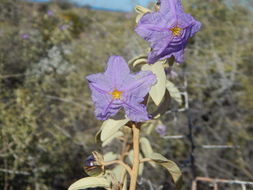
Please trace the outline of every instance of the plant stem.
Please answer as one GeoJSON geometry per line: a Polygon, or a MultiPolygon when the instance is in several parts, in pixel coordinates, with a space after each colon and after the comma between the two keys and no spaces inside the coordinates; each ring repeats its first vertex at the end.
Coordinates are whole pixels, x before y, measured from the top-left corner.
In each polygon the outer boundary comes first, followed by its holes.
{"type": "Polygon", "coordinates": [[[131,168],[126,164],[122,161],[120,160],[113,160],[115,161],[106,162],[105,161],[104,166],[106,166],[114,164],[119,164],[125,168],[129,174],[130,176],[132,173],[131,168]]]}
{"type": "Polygon", "coordinates": [[[135,124],[132,125],[133,137],[133,149],[134,155],[133,160],[133,164],[131,176],[130,189],[128,190],[136,190],[137,176],[138,178],[139,164],[140,163],[139,156],[139,140],[140,142],[139,135],[140,131],[139,127],[135,124]]]}

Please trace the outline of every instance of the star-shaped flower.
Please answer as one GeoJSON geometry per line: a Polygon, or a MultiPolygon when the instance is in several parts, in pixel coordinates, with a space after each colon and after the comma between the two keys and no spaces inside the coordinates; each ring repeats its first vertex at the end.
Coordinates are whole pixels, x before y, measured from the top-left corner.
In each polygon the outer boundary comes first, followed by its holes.
{"type": "Polygon", "coordinates": [[[152,85],[156,84],[156,76],[150,71],[142,71],[136,74],[131,74],[129,68],[127,64],[123,58],[119,56],[111,56],[108,61],[106,70],[104,73],[92,74],[87,77],[88,82],[90,88],[92,92],[92,99],[95,104],[95,114],[98,120],[105,120],[114,115],[123,107],[129,119],[133,121],[139,122],[144,121],[149,119],[148,113],[144,104],[142,104],[144,98],[149,91],[152,85]]]}
{"type": "Polygon", "coordinates": [[[180,0],[160,0],[160,9],[158,12],[146,13],[139,21],[136,27],[135,31],[143,38],[150,43],[152,49],[148,56],[148,63],[152,64],[159,60],[162,60],[174,56],[176,62],[182,63],[184,60],[184,49],[187,43],[188,39],[201,29],[201,23],[197,21],[190,15],[185,13],[181,4],[180,0]]]}

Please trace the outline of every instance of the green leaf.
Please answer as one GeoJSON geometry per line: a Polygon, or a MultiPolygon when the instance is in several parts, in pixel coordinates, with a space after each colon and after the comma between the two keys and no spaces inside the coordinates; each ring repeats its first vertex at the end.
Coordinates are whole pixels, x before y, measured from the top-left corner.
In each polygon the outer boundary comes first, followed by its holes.
{"type": "Polygon", "coordinates": [[[178,166],[173,161],[169,160],[160,154],[158,153],[152,153],[150,157],[154,162],[162,166],[167,169],[167,170],[170,174],[173,180],[177,187],[177,189],[180,189],[181,187],[182,178],[182,174],[178,166]]]}
{"type": "MultiPolygon", "coordinates": [[[[153,152],[153,150],[151,146],[150,142],[147,138],[143,137],[140,139],[140,141],[141,149],[145,157],[150,158],[153,152]]],[[[154,168],[156,165],[154,163],[150,162],[150,163],[154,168]]]]}
{"type": "Polygon", "coordinates": [[[136,60],[133,62],[133,67],[135,67],[139,65],[146,64],[147,64],[147,59],[145,58],[141,58],[136,60]]]}
{"type": "MultiPolygon", "coordinates": [[[[128,154],[128,158],[131,163],[132,165],[133,163],[133,153],[134,155],[133,150],[130,150],[128,154]]],[[[141,163],[139,165],[139,170],[138,175],[142,175],[144,167],[144,165],[145,164],[141,163]]],[[[143,157],[140,152],[139,157],[140,160],[144,158],[143,157]]]]}
{"type": "Polygon", "coordinates": [[[150,156],[150,157],[153,161],[160,162],[166,162],[169,160],[162,155],[158,153],[152,153],[150,156]]]}
{"type": "Polygon", "coordinates": [[[148,12],[153,12],[151,10],[146,8],[139,5],[135,6],[135,11],[139,14],[143,14],[144,12],[144,14],[148,12]]]}
{"type": "Polygon", "coordinates": [[[108,152],[102,157],[104,157],[104,161],[107,162],[109,162],[117,159],[118,156],[119,155],[112,152],[108,152]]]}
{"type": "Polygon", "coordinates": [[[142,16],[145,14],[149,12],[153,12],[151,10],[138,5],[136,7],[135,5],[135,10],[138,14],[136,18],[136,23],[138,23],[142,16]]]}
{"type": "Polygon", "coordinates": [[[69,190],[79,190],[89,188],[102,187],[106,188],[110,188],[110,184],[105,178],[99,177],[85,177],[87,178],[83,178],[77,181],[71,185],[68,189],[69,190]]]}
{"type": "Polygon", "coordinates": [[[99,153],[95,151],[93,151],[92,154],[97,162],[99,163],[103,162],[103,156],[99,153]]]}
{"type": "Polygon", "coordinates": [[[125,177],[123,184],[122,190],[127,190],[127,183],[128,185],[127,181],[127,177],[125,177]]]}
{"type": "Polygon", "coordinates": [[[144,55],[140,55],[130,60],[128,63],[130,65],[136,66],[137,65],[141,62],[144,62],[144,60],[147,64],[147,55],[143,54],[144,55]]]}
{"type": "Polygon", "coordinates": [[[140,19],[145,15],[143,14],[138,14],[136,17],[135,22],[138,23],[140,19]]]}
{"type": "Polygon", "coordinates": [[[116,178],[119,183],[122,183],[122,190],[127,190],[127,176],[124,177],[124,182],[123,180],[122,182],[123,178],[122,178],[125,174],[126,176],[126,171],[124,167],[121,165],[117,165],[112,169],[113,177],[114,178],[116,178]]]}
{"type": "Polygon", "coordinates": [[[123,173],[124,167],[120,165],[116,165],[112,170],[112,171],[114,175],[117,179],[119,182],[121,180],[121,176],[123,173]]]}
{"type": "Polygon", "coordinates": [[[101,132],[101,136],[100,137],[102,142],[106,140],[112,136],[123,126],[129,121],[129,119],[117,120],[109,119],[105,121],[104,121],[101,128],[102,128],[101,132]]]}
{"type": "Polygon", "coordinates": [[[170,95],[168,91],[167,92],[166,90],[165,95],[162,102],[159,105],[155,111],[151,114],[152,116],[152,118],[157,119],[167,111],[168,111],[168,109],[170,105],[171,99],[170,95]]]}
{"type": "Polygon", "coordinates": [[[179,105],[182,105],[182,99],[181,94],[177,87],[171,82],[167,80],[166,87],[171,97],[177,101],[179,105]]]}
{"type": "Polygon", "coordinates": [[[102,143],[102,147],[106,146],[107,145],[115,138],[120,137],[124,135],[123,132],[119,131],[117,131],[117,132],[112,135],[112,136],[107,139],[102,143]]]}
{"type": "Polygon", "coordinates": [[[166,75],[164,70],[163,63],[164,62],[160,61],[150,65],[146,64],[142,66],[142,70],[149,70],[153,72],[156,75],[157,79],[157,83],[153,86],[152,86],[150,91],[149,93],[152,99],[156,105],[159,105],[161,102],[165,94],[166,88],[166,75]]]}

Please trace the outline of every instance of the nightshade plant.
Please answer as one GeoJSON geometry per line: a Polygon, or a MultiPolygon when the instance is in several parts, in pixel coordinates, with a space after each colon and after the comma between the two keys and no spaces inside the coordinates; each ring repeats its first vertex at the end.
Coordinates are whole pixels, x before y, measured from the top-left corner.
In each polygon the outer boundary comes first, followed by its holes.
{"type": "Polygon", "coordinates": [[[148,139],[145,135],[149,135],[154,126],[164,126],[159,119],[161,115],[167,111],[170,98],[174,98],[181,106],[183,101],[180,93],[173,83],[166,79],[165,67],[172,67],[174,61],[181,63],[183,62],[183,57],[184,49],[189,38],[193,36],[200,28],[201,24],[191,16],[183,12],[180,0],[162,0],[157,3],[155,12],[140,6],[135,7],[138,14],[136,19],[137,25],[135,31],[142,37],[149,42],[151,46],[151,50],[147,56],[140,56],[132,60],[127,64],[125,60],[119,56],[111,56],[108,61],[106,69],[104,73],[92,74],[86,77],[92,94],[92,99],[95,105],[95,115],[98,120],[105,120],[102,125],[96,136],[97,141],[101,142],[103,148],[115,140],[122,142],[122,149],[121,153],[109,152],[102,154],[95,151],[86,160],[84,168],[86,173],[91,176],[79,180],[70,186],[68,190],[76,190],[97,187],[102,187],[113,190],[136,190],[137,178],[142,175],[144,163],[148,163],[152,166],[160,165],[167,169],[177,189],[180,189],[182,181],[181,172],[177,165],[160,154],[154,152],[148,139]],[[129,66],[142,69],[134,74],[130,72],[129,66]],[[124,114],[117,113],[123,108],[124,114]],[[115,166],[111,170],[107,167],[111,165],[115,166]],[[141,128],[143,132],[142,137],[140,137],[141,128]]]}

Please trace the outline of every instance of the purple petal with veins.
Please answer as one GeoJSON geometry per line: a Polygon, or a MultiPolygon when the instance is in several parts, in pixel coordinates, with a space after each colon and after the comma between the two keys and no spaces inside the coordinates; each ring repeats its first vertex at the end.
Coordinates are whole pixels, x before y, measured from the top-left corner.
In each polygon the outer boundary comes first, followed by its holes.
{"type": "Polygon", "coordinates": [[[146,13],[139,21],[135,29],[138,35],[139,35],[144,39],[149,42],[152,49],[148,56],[148,63],[151,64],[155,63],[157,61],[166,59],[174,56],[176,61],[180,63],[184,62],[184,58],[183,53],[187,43],[188,39],[201,29],[201,23],[197,21],[190,15],[185,13],[181,4],[180,0],[161,0],[160,11],[151,13],[146,13]]]}
{"type": "Polygon", "coordinates": [[[106,70],[104,73],[92,74],[86,77],[87,80],[92,93],[92,99],[95,105],[95,114],[98,120],[105,120],[117,114],[118,111],[123,107],[126,113],[126,114],[130,120],[138,122],[144,121],[149,119],[148,113],[145,106],[142,103],[145,97],[149,91],[152,85],[156,84],[156,76],[150,71],[142,71],[135,74],[131,74],[128,66],[126,62],[122,57],[118,56],[111,56],[108,61],[106,70]]]}

